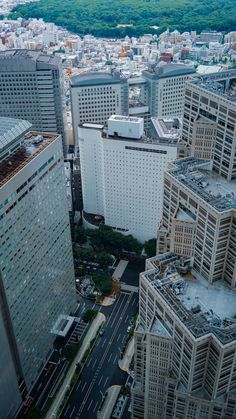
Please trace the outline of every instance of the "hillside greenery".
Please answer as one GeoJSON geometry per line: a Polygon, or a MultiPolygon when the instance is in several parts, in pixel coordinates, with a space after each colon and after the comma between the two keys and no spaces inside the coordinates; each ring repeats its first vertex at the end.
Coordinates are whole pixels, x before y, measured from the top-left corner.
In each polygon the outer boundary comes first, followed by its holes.
{"type": "Polygon", "coordinates": [[[112,38],[128,36],[138,36],[148,33],[159,33],[168,27],[172,30],[186,31],[195,30],[199,32],[202,30],[213,30],[226,31],[236,30],[236,7],[235,0],[198,0],[180,0],[176,1],[172,0],[65,0],[58,2],[58,0],[41,0],[37,2],[18,6],[14,9],[14,13],[10,15],[13,18],[21,17],[28,18],[42,18],[47,22],[53,22],[58,25],[66,27],[69,30],[80,35],[90,34],[100,37],[110,37],[112,38]],[[129,24],[134,25],[131,27],[116,27],[120,24],[129,24]],[[159,26],[158,30],[151,28],[151,26],[159,26]]]}

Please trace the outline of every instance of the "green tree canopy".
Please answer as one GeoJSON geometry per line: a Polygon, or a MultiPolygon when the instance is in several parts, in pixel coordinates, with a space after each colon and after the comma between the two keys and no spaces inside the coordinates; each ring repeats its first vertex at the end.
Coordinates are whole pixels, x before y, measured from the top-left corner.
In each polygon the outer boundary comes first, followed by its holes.
{"type": "Polygon", "coordinates": [[[47,22],[53,22],[58,25],[66,27],[70,31],[83,35],[90,33],[96,36],[104,37],[121,38],[125,36],[138,36],[148,33],[158,34],[168,27],[172,30],[177,29],[181,32],[186,31],[195,30],[199,32],[205,29],[209,30],[230,31],[236,30],[236,13],[235,0],[209,0],[206,4],[205,0],[179,0],[176,2],[172,0],[67,0],[60,2],[57,0],[41,0],[39,1],[20,5],[15,8],[15,12],[8,16],[13,19],[20,16],[26,18],[42,18],[47,22]],[[133,26],[118,26],[121,24],[128,24],[133,26]],[[152,26],[159,26],[158,31],[152,26]]]}
{"type": "Polygon", "coordinates": [[[148,257],[152,257],[156,255],[156,239],[154,238],[152,239],[151,239],[145,242],[145,253],[146,253],[148,257]]]}

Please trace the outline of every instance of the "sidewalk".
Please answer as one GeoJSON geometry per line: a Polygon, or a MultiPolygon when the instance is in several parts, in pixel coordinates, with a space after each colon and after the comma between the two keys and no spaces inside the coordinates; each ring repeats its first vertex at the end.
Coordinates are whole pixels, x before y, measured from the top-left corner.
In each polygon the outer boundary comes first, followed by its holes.
{"type": "Polygon", "coordinates": [[[131,362],[132,358],[134,354],[134,337],[131,339],[126,350],[123,358],[118,360],[118,364],[121,370],[128,372],[129,370],[129,366],[131,362]]]}
{"type": "Polygon", "coordinates": [[[118,281],[120,281],[121,277],[123,274],[129,262],[126,260],[120,260],[120,261],[115,270],[112,276],[118,281]]]}
{"type": "Polygon", "coordinates": [[[101,302],[101,306],[111,306],[116,300],[116,298],[112,297],[104,297],[103,301],[101,302]]]}
{"type": "Polygon", "coordinates": [[[103,405],[101,410],[97,412],[97,419],[109,419],[111,415],[116,402],[119,394],[120,392],[121,386],[119,385],[116,385],[109,387],[107,391],[107,396],[105,401],[103,405]]]}
{"type": "Polygon", "coordinates": [[[85,352],[88,348],[91,340],[96,336],[98,330],[101,325],[105,320],[105,315],[99,312],[96,317],[91,324],[84,339],[81,347],[78,352],[78,353],[70,367],[64,379],[60,389],[47,414],[45,419],[50,419],[57,418],[57,413],[59,409],[61,403],[64,397],[66,392],[69,388],[71,380],[76,369],[76,364],[81,361],[83,357],[85,352]]]}

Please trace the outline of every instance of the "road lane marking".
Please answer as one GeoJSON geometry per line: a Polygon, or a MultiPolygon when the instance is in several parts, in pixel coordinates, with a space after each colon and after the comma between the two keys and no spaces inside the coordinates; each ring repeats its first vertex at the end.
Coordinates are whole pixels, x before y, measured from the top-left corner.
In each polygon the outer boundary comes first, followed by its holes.
{"type": "Polygon", "coordinates": [[[131,305],[133,306],[136,301],[136,299],[134,299],[131,305]]]}
{"type": "Polygon", "coordinates": [[[118,355],[116,355],[113,361],[113,365],[115,365],[116,364],[117,356],[118,355]]]}
{"type": "Polygon", "coordinates": [[[100,385],[103,378],[103,374],[100,378],[98,385],[99,386],[100,385]]]}
{"type": "Polygon", "coordinates": [[[107,320],[106,325],[108,325],[112,317],[115,310],[116,308],[116,311],[119,311],[120,306],[119,307],[118,302],[121,300],[121,304],[119,304],[122,305],[121,295],[122,294],[120,294],[117,301],[116,302],[116,303],[113,307],[112,312],[110,313],[108,321],[107,320]],[[118,308],[117,307],[118,304],[118,308]]]}
{"type": "Polygon", "coordinates": [[[69,404],[64,414],[65,415],[66,415],[70,407],[70,404],[69,404]]]}
{"type": "Polygon", "coordinates": [[[85,382],[82,388],[81,392],[83,392],[85,387],[86,387],[87,383],[88,382],[85,382]]]}
{"type": "Polygon", "coordinates": [[[37,390],[38,392],[41,387],[42,386],[42,382],[41,382],[38,387],[37,390]]]}
{"type": "Polygon", "coordinates": [[[107,338],[105,338],[101,346],[103,349],[104,344],[105,346],[106,339],[107,338]]]}
{"type": "Polygon", "coordinates": [[[126,323],[129,318],[129,315],[127,315],[124,323],[126,323]]]}
{"type": "Polygon", "coordinates": [[[108,381],[108,377],[107,377],[103,386],[104,388],[105,389],[107,381],[108,381]]]}
{"type": "MultiPolygon", "coordinates": [[[[114,328],[111,339],[111,343],[114,341],[115,337],[120,326],[121,320],[119,316],[121,311],[125,313],[128,308],[130,301],[132,298],[132,294],[130,294],[128,298],[121,299],[121,303],[118,307],[115,305],[112,311],[113,314],[114,309],[116,309],[114,317],[114,318],[118,319],[116,321],[117,323],[114,328]]],[[[80,415],[83,410],[96,381],[94,379],[89,386],[85,395],[82,403],[80,406],[78,413],[80,415]]],[[[99,364],[96,373],[97,375],[106,360],[107,355],[109,351],[109,345],[108,345],[105,350],[99,364]]],[[[106,383],[108,379],[109,378],[107,378],[106,383]]]]}
{"type": "Polygon", "coordinates": [[[93,410],[93,412],[94,414],[98,405],[98,402],[97,402],[93,410]]]}
{"type": "Polygon", "coordinates": [[[97,361],[97,360],[96,358],[92,367],[93,368],[94,368],[97,361]]]}
{"type": "Polygon", "coordinates": [[[81,384],[81,381],[79,381],[78,386],[77,384],[76,391],[77,391],[81,384]]]}
{"type": "Polygon", "coordinates": [[[92,359],[91,357],[87,363],[87,367],[89,367],[90,364],[92,360],[92,359]]]}
{"type": "Polygon", "coordinates": [[[91,406],[93,402],[93,398],[90,402],[90,403],[87,410],[89,411],[91,406]]]}
{"type": "Polygon", "coordinates": [[[121,333],[120,333],[117,339],[117,343],[118,342],[121,336],[121,333]]]}
{"type": "Polygon", "coordinates": [[[108,364],[110,362],[112,355],[112,353],[111,353],[108,360],[108,364]]]}
{"type": "Polygon", "coordinates": [[[71,418],[74,412],[75,408],[75,405],[69,417],[71,418]]]}

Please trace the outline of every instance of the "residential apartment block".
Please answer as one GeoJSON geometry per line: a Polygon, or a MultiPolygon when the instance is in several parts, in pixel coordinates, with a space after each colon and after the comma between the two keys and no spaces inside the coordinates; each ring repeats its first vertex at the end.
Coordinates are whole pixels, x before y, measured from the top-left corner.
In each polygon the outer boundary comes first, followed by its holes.
{"type": "Polygon", "coordinates": [[[40,52],[21,49],[17,50],[0,51],[0,116],[5,117],[10,116],[14,118],[29,120],[32,124],[32,129],[44,132],[55,133],[61,134],[63,145],[64,153],[66,153],[67,148],[64,124],[63,101],[62,95],[63,93],[62,69],[60,59],[52,55],[45,55],[40,52]]]}
{"type": "Polygon", "coordinates": [[[105,124],[110,116],[114,114],[123,115],[128,115],[128,84],[126,78],[121,77],[120,73],[115,72],[111,73],[97,72],[92,72],[70,77],[71,100],[74,141],[75,145],[78,146],[78,125],[87,122],[92,123],[105,124]]]}
{"type": "MultiPolygon", "coordinates": [[[[0,118],[0,319],[3,318],[10,352],[6,358],[11,358],[17,380],[21,387],[21,392],[29,390],[50,353],[55,336],[52,332],[61,315],[67,315],[75,309],[74,269],[65,182],[64,165],[61,139],[58,134],[41,133],[30,130],[31,126],[30,122],[8,118],[0,118]]],[[[0,383],[0,389],[5,375],[1,374],[0,383]]],[[[20,399],[16,391],[16,400],[20,399]]],[[[6,344],[3,351],[8,351],[6,344]]],[[[12,365],[9,361],[9,372],[12,365]]],[[[1,398],[6,397],[0,393],[1,398]]],[[[13,380],[12,389],[15,385],[13,380]]]]}
{"type": "Polygon", "coordinates": [[[163,183],[164,171],[168,168],[168,163],[176,159],[178,148],[177,144],[166,141],[158,141],[145,137],[143,129],[143,119],[134,117],[116,116],[109,117],[107,129],[100,125],[83,123],[78,129],[84,212],[84,221],[88,227],[91,227],[89,214],[104,219],[105,224],[125,234],[131,234],[142,242],[156,236],[156,232],[161,220],[163,197],[163,183]]]}

